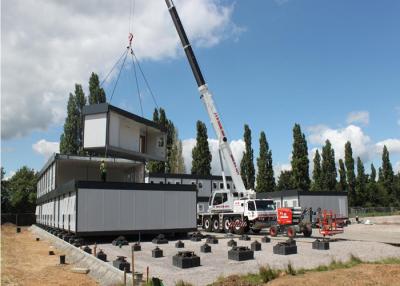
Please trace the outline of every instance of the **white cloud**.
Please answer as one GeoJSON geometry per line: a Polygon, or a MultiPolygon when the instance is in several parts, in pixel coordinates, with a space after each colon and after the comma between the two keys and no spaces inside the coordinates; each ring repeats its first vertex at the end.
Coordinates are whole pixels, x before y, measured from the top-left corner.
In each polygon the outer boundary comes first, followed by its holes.
{"type": "MultiPolygon", "coordinates": [[[[196,144],[196,139],[190,138],[191,139],[186,139],[182,141],[182,157],[183,155],[186,171],[188,173],[190,173],[192,162],[192,150],[196,144]]],[[[218,140],[214,139],[208,139],[209,146],[212,157],[211,167],[212,169],[211,173],[215,175],[221,175],[221,170],[218,151],[218,140]]],[[[237,164],[240,165],[241,160],[243,156],[243,153],[245,149],[245,144],[243,140],[239,139],[240,140],[235,140],[231,141],[230,145],[232,152],[237,164]]],[[[224,164],[224,167],[226,175],[231,174],[227,168],[226,164],[224,164]]]]}
{"type": "Polygon", "coordinates": [[[400,173],[400,161],[398,161],[394,164],[394,168],[393,168],[395,173],[400,173]]]}
{"type": "Polygon", "coordinates": [[[275,164],[273,168],[274,168],[274,175],[277,181],[279,177],[281,173],[281,172],[286,171],[290,171],[291,169],[291,164],[289,163],[286,164],[278,163],[279,164],[275,164]]]}
{"type": "Polygon", "coordinates": [[[388,149],[389,153],[394,154],[400,154],[400,139],[396,139],[390,138],[392,139],[387,139],[376,143],[376,152],[380,154],[381,154],[384,146],[386,145],[387,149],[388,149]]]}
{"type": "Polygon", "coordinates": [[[369,123],[369,112],[367,111],[353,111],[355,112],[350,112],[347,117],[347,121],[346,119],[347,124],[353,124],[358,123],[366,125],[370,124],[369,123]]]}
{"type": "Polygon", "coordinates": [[[4,180],[8,180],[13,176],[14,176],[16,172],[12,170],[10,171],[6,174],[5,173],[4,180]]]}
{"type": "Polygon", "coordinates": [[[308,138],[310,143],[318,146],[322,146],[326,143],[324,142],[329,139],[335,152],[335,158],[337,161],[341,158],[344,158],[344,147],[347,141],[351,142],[354,157],[360,156],[363,161],[369,161],[373,155],[374,151],[374,146],[371,142],[370,137],[366,135],[360,127],[354,125],[350,125],[344,128],[334,129],[321,125],[316,126],[309,128],[309,134],[308,138]]]}
{"type": "Polygon", "coordinates": [[[32,145],[32,149],[37,153],[43,156],[44,156],[45,159],[49,158],[53,153],[58,153],[59,151],[59,142],[50,142],[44,139],[39,140],[39,141],[32,145]]]}
{"type": "MultiPolygon", "coordinates": [[[[24,136],[35,130],[44,130],[52,124],[60,124],[65,116],[65,105],[69,92],[73,89],[76,82],[86,85],[89,76],[92,71],[98,72],[103,79],[127,44],[130,1],[101,1],[93,0],[81,1],[15,0],[2,2],[1,16],[2,20],[2,40],[1,44],[2,56],[2,109],[1,115],[2,131],[1,135],[3,139],[24,136]]],[[[155,1],[137,0],[133,20],[134,48],[140,59],[159,60],[183,55],[177,35],[169,15],[164,1],[155,1]]],[[[224,4],[217,0],[176,0],[177,7],[189,36],[195,45],[208,47],[216,44],[228,37],[233,37],[242,31],[232,21],[233,5],[224,4]]]]}

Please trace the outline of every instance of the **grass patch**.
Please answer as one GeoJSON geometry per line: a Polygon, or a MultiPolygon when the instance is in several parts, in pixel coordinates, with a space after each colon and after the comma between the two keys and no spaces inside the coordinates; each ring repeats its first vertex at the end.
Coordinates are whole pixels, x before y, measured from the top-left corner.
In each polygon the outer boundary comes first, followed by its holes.
{"type": "Polygon", "coordinates": [[[344,262],[333,259],[330,264],[326,265],[321,265],[315,268],[311,269],[305,269],[301,268],[296,270],[290,262],[285,269],[281,270],[275,269],[270,268],[269,265],[261,266],[258,273],[250,273],[245,275],[237,276],[239,275],[234,275],[223,278],[224,277],[219,277],[217,281],[210,285],[214,286],[233,285],[228,283],[234,281],[239,285],[260,285],[260,283],[267,283],[273,280],[283,276],[290,275],[302,275],[308,272],[315,272],[330,271],[338,269],[344,269],[351,268],[360,264],[400,264],[400,258],[392,257],[394,258],[388,258],[377,261],[371,262],[367,262],[363,261],[358,257],[351,254],[349,260],[344,262]]]}

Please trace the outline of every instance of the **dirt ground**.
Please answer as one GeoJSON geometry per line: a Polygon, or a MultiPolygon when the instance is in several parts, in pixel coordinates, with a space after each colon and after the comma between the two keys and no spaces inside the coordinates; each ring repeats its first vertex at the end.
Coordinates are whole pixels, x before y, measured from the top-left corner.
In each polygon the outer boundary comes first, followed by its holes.
{"type": "Polygon", "coordinates": [[[56,255],[49,256],[50,244],[46,242],[42,241],[37,242],[34,237],[27,228],[22,228],[20,233],[16,234],[16,229],[14,225],[1,225],[1,285],[27,285],[31,286],[54,285],[64,286],[71,285],[79,285],[88,286],[97,285],[99,284],[85,274],[71,273],[71,265],[59,266],[59,255],[61,254],[57,249],[53,249],[56,255]]]}
{"type": "Polygon", "coordinates": [[[391,265],[369,264],[363,264],[347,269],[341,269],[323,272],[310,272],[303,275],[293,276],[286,276],[273,281],[266,285],[280,286],[289,285],[303,286],[324,285],[328,286],[330,285],[334,286],[339,285],[359,286],[364,285],[400,285],[400,265],[391,265]]]}
{"type": "MultiPolygon", "coordinates": [[[[354,286],[375,285],[390,286],[400,285],[400,265],[365,264],[363,264],[347,269],[339,269],[331,271],[317,272],[309,272],[305,274],[295,276],[287,275],[277,278],[269,283],[263,284],[266,286],[286,286],[290,285],[303,286],[318,286],[322,285],[333,286],[354,286]]],[[[238,276],[234,275],[226,278],[221,282],[216,284],[223,286],[238,286],[236,285],[246,286],[255,285],[244,281],[238,276]]]]}

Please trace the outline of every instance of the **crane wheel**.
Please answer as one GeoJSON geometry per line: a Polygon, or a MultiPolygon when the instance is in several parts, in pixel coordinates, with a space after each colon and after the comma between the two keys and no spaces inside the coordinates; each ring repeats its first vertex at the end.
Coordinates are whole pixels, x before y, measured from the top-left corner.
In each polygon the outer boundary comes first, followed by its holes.
{"type": "Polygon", "coordinates": [[[290,238],[294,238],[296,236],[296,232],[294,228],[295,227],[289,226],[287,229],[287,236],[290,238]]]}
{"type": "Polygon", "coordinates": [[[211,218],[209,217],[205,217],[203,223],[203,228],[206,230],[204,231],[211,232],[212,228],[211,218]]]}
{"type": "Polygon", "coordinates": [[[224,217],[223,224],[223,228],[226,233],[229,233],[231,229],[230,224],[231,224],[231,220],[227,217],[225,219],[224,217]]]}
{"type": "Polygon", "coordinates": [[[233,221],[234,226],[234,230],[235,234],[240,235],[244,234],[245,232],[245,227],[243,226],[243,222],[242,220],[238,218],[233,221]]]}
{"type": "Polygon", "coordinates": [[[303,232],[304,237],[311,237],[312,233],[312,228],[311,224],[307,224],[304,229],[303,232]]]}
{"type": "Polygon", "coordinates": [[[219,232],[220,230],[219,225],[220,227],[219,222],[219,221],[217,218],[213,220],[212,225],[212,231],[215,232],[219,232]]]}
{"type": "Polygon", "coordinates": [[[278,230],[276,226],[271,226],[269,230],[269,233],[271,237],[276,237],[278,233],[278,230]]]}

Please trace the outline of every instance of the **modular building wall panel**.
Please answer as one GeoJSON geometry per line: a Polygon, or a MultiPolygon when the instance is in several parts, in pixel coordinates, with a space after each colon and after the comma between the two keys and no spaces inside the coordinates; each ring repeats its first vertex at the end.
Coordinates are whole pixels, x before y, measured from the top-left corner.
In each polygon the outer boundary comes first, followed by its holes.
{"type": "Polygon", "coordinates": [[[129,190],[107,189],[78,189],[78,232],[125,231],[145,231],[156,230],[189,229],[196,228],[196,192],[169,191],[155,190],[129,190]]]}
{"type": "Polygon", "coordinates": [[[335,211],[334,212],[338,215],[346,217],[348,216],[347,196],[326,196],[300,195],[300,203],[302,207],[307,208],[311,207],[314,211],[318,208],[335,211]]]}

